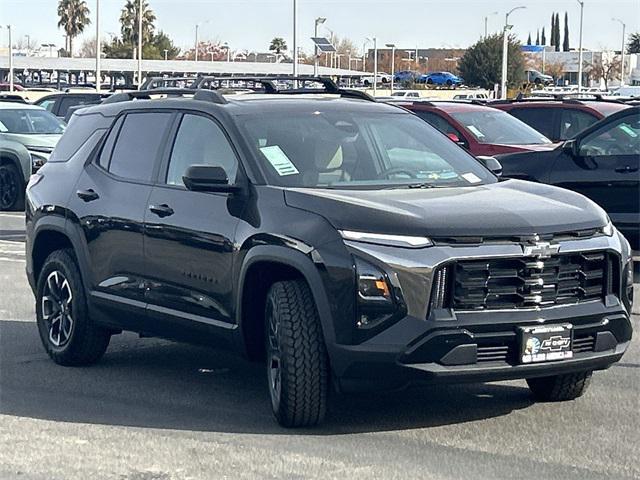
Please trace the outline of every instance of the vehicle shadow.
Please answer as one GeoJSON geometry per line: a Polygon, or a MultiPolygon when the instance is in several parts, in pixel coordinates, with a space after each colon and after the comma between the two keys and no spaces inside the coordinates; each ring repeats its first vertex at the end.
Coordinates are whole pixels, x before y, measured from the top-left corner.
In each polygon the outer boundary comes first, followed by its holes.
{"type": "Polygon", "coordinates": [[[263,367],[224,352],[154,339],[139,339],[131,334],[116,336],[103,360],[95,366],[82,368],[59,367],[51,362],[42,349],[34,323],[0,321],[0,413],[10,415],[56,421],[198,431],[268,434],[300,434],[329,435],[422,428],[461,423],[505,415],[532,404],[527,388],[504,384],[479,384],[448,386],[435,386],[392,393],[374,393],[334,396],[326,421],[321,427],[311,430],[284,430],[276,424],[271,414],[263,367]]]}

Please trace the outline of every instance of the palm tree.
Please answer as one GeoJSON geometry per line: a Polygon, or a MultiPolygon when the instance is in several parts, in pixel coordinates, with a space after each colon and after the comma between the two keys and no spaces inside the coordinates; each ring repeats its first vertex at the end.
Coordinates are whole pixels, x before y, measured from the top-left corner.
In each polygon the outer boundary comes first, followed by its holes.
{"type": "MultiPolygon", "coordinates": [[[[122,39],[124,44],[130,44],[132,48],[136,48],[138,41],[139,9],[139,0],[127,0],[125,5],[122,10],[120,18],[122,39]]],[[[154,13],[149,7],[148,3],[143,0],[142,5],[142,38],[143,44],[148,44],[153,40],[154,34],[154,24],[156,17],[154,13]]]]}
{"type": "Polygon", "coordinates": [[[58,12],[59,18],[58,27],[63,28],[66,34],[66,40],[65,49],[69,52],[69,56],[73,56],[73,39],[84,31],[84,28],[91,23],[89,17],[90,11],[85,0],[60,0],[58,4],[58,12]]]}
{"type": "Polygon", "coordinates": [[[277,53],[275,54],[279,54],[283,51],[287,51],[287,47],[286,43],[284,39],[280,37],[277,37],[272,40],[270,45],[269,48],[270,51],[274,51],[277,53]]]}

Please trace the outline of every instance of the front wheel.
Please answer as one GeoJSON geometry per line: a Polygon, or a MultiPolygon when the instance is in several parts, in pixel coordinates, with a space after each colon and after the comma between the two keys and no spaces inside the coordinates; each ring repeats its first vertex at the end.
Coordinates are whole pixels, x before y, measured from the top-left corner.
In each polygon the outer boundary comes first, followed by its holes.
{"type": "Polygon", "coordinates": [[[583,395],[587,390],[591,380],[592,372],[583,372],[545,377],[527,379],[527,383],[535,398],[541,401],[566,401],[575,399],[583,395]]]}
{"type": "Polygon", "coordinates": [[[302,280],[276,282],[270,289],[267,298],[265,313],[266,330],[267,371],[268,385],[273,412],[278,422],[285,427],[306,427],[316,425],[323,420],[327,404],[329,365],[318,313],[309,286],[302,280]]]}
{"type": "Polygon", "coordinates": [[[13,163],[0,165],[0,211],[13,210],[20,210],[24,208],[24,191],[25,185],[21,173],[13,163]]]}

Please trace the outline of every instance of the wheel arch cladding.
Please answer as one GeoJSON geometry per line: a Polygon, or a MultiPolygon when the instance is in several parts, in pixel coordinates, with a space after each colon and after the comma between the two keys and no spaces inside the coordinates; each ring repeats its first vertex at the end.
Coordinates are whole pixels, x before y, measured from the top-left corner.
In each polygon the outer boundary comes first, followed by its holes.
{"type": "Polygon", "coordinates": [[[313,262],[307,255],[289,248],[277,246],[259,246],[252,249],[245,258],[240,275],[237,314],[241,335],[240,340],[247,356],[255,361],[264,358],[264,311],[267,294],[271,285],[278,281],[298,279],[304,280],[312,293],[317,310],[320,318],[323,335],[328,346],[332,343],[334,336],[334,330],[328,301],[322,280],[313,262]]]}
{"type": "Polygon", "coordinates": [[[48,256],[55,251],[65,249],[75,250],[70,238],[66,234],[59,230],[54,228],[46,228],[38,232],[34,242],[32,252],[34,276],[37,281],[45,261],[48,256]]]}

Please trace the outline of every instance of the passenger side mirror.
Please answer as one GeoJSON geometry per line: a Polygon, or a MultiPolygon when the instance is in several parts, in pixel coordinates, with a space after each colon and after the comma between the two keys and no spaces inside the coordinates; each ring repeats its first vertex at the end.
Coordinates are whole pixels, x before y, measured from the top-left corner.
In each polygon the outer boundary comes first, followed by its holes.
{"type": "Polygon", "coordinates": [[[458,135],[454,133],[446,133],[446,136],[451,140],[463,148],[467,148],[468,147],[466,142],[462,139],[460,139],[458,135]]]}
{"type": "Polygon", "coordinates": [[[501,177],[503,170],[503,168],[501,164],[495,157],[489,156],[478,156],[477,159],[488,169],[493,172],[496,176],[501,177]]]}
{"type": "Polygon", "coordinates": [[[241,187],[237,185],[231,185],[224,169],[220,166],[200,165],[192,165],[186,171],[184,176],[182,177],[184,184],[188,190],[194,191],[230,193],[239,191],[241,187]]]}

